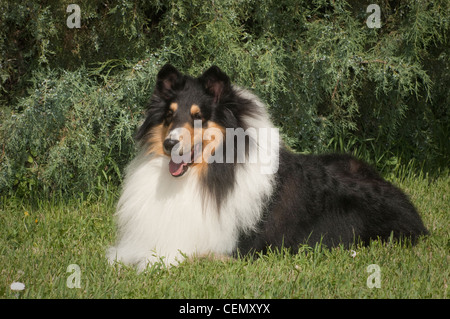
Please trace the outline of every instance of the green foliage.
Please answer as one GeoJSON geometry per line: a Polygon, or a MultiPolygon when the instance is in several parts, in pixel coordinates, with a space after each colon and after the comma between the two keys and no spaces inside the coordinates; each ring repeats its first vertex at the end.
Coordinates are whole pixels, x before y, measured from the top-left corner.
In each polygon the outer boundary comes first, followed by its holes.
{"type": "MultiPolygon", "coordinates": [[[[117,183],[121,176],[121,170],[134,154],[133,134],[138,122],[142,116],[142,105],[145,105],[151,91],[149,81],[154,79],[156,74],[148,74],[149,69],[143,70],[138,74],[134,70],[150,63],[149,59],[129,68],[128,74],[121,74],[121,81],[103,76],[104,81],[96,82],[98,72],[111,67],[111,63],[106,63],[90,71],[82,67],[73,72],[48,70],[33,75],[34,82],[27,97],[20,100],[17,107],[25,111],[13,115],[2,127],[2,136],[7,142],[4,146],[5,157],[1,163],[2,172],[0,179],[2,189],[13,188],[21,194],[36,190],[81,192],[93,190],[110,182],[117,183]]],[[[157,71],[153,65],[150,70],[157,71]]]]}
{"type": "Polygon", "coordinates": [[[234,83],[252,89],[266,101],[274,121],[281,129],[286,142],[294,150],[302,152],[347,151],[357,154],[386,172],[407,163],[428,171],[448,168],[450,164],[449,148],[450,58],[449,46],[450,9],[448,1],[385,1],[380,3],[382,28],[369,29],[365,22],[369,15],[365,10],[372,1],[223,0],[210,2],[177,0],[172,2],[148,1],[78,1],[81,11],[81,29],[69,29],[66,24],[68,0],[27,1],[18,3],[11,0],[0,1],[0,139],[5,141],[0,154],[0,190],[19,191],[24,194],[33,189],[51,191],[90,191],[101,185],[120,182],[121,170],[134,153],[132,136],[152,89],[155,74],[164,63],[170,62],[185,72],[197,75],[212,64],[217,64],[230,75],[234,83]]]}

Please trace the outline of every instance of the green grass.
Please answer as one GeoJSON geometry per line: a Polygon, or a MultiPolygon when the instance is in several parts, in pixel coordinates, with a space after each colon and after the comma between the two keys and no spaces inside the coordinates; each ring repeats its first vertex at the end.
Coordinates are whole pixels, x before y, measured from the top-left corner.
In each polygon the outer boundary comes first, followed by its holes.
{"type": "Polygon", "coordinates": [[[130,267],[111,267],[104,257],[106,248],[114,241],[114,220],[112,216],[117,198],[110,193],[100,198],[45,201],[39,200],[33,206],[18,198],[2,197],[0,205],[0,298],[448,298],[449,272],[449,247],[450,177],[446,174],[432,181],[412,176],[393,181],[409,194],[421,213],[431,235],[412,247],[391,243],[374,242],[368,247],[355,247],[356,256],[352,257],[352,252],[341,248],[326,250],[303,247],[309,254],[290,254],[286,252],[272,252],[256,260],[242,259],[230,259],[223,261],[207,259],[195,259],[169,269],[155,266],[140,274],[130,267]],[[66,282],[71,273],[66,271],[69,264],[78,264],[81,270],[80,288],[68,288],[66,282]],[[380,268],[381,288],[368,288],[367,281],[369,274],[366,267],[371,264],[377,264],[380,268]],[[22,292],[13,292],[9,286],[15,281],[24,283],[26,287],[22,292]]]}

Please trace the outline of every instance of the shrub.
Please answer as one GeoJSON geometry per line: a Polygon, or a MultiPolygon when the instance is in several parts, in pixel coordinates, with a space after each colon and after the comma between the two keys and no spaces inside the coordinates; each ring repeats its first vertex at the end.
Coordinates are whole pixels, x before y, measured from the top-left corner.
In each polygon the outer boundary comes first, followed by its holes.
{"type": "Polygon", "coordinates": [[[360,1],[228,0],[211,2],[178,0],[169,3],[140,1],[79,1],[82,17],[81,29],[70,29],[65,25],[67,1],[22,2],[18,4],[8,0],[0,3],[0,85],[2,106],[0,136],[5,142],[1,157],[0,189],[27,193],[31,187],[41,190],[88,191],[102,184],[119,182],[123,166],[134,154],[132,135],[143,112],[157,71],[166,61],[176,65],[181,71],[196,75],[216,63],[238,84],[254,90],[266,101],[275,123],[281,128],[285,140],[290,147],[301,152],[347,151],[357,154],[385,171],[414,162],[421,169],[433,171],[450,167],[449,144],[450,62],[448,50],[450,25],[448,1],[392,1],[380,3],[382,28],[368,28],[365,22],[369,15],[365,10],[371,1],[360,1]]]}
{"type": "Polygon", "coordinates": [[[121,175],[120,170],[134,154],[133,134],[138,122],[142,116],[143,106],[151,93],[150,82],[157,74],[147,74],[147,71],[156,71],[156,66],[136,74],[133,69],[120,77],[106,78],[104,82],[98,84],[94,79],[97,70],[89,70],[82,68],[72,72],[49,70],[38,72],[33,76],[34,82],[27,97],[20,100],[18,107],[25,111],[13,115],[2,127],[2,136],[7,142],[4,147],[5,156],[1,164],[2,173],[0,179],[2,189],[17,189],[22,195],[34,190],[47,192],[57,190],[65,192],[80,192],[93,190],[96,186],[120,182],[121,175]]]}

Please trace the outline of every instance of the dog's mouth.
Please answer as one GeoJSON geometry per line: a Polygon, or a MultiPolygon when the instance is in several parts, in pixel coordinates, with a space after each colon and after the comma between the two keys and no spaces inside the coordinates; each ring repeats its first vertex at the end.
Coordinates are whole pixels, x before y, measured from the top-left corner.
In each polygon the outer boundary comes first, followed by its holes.
{"type": "Polygon", "coordinates": [[[180,163],[175,163],[172,158],[170,159],[169,164],[169,171],[172,176],[177,177],[184,175],[189,168],[189,166],[193,164],[196,159],[202,154],[202,143],[199,143],[195,144],[191,151],[191,154],[190,161],[188,162],[181,161],[180,163]]]}

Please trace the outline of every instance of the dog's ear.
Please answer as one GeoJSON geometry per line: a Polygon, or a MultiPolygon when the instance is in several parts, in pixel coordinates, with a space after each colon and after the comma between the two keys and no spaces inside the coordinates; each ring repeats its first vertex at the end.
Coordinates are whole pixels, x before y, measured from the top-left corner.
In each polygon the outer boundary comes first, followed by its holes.
{"type": "Polygon", "coordinates": [[[181,73],[173,66],[170,64],[165,64],[158,73],[157,77],[156,86],[156,94],[165,99],[168,99],[173,93],[174,88],[180,81],[182,77],[181,73]]]}
{"type": "Polygon", "coordinates": [[[231,90],[231,86],[229,78],[225,73],[221,71],[219,67],[215,66],[211,66],[208,70],[204,72],[202,76],[199,78],[204,87],[208,94],[212,95],[214,98],[214,102],[217,103],[224,95],[228,94],[231,90]]]}

